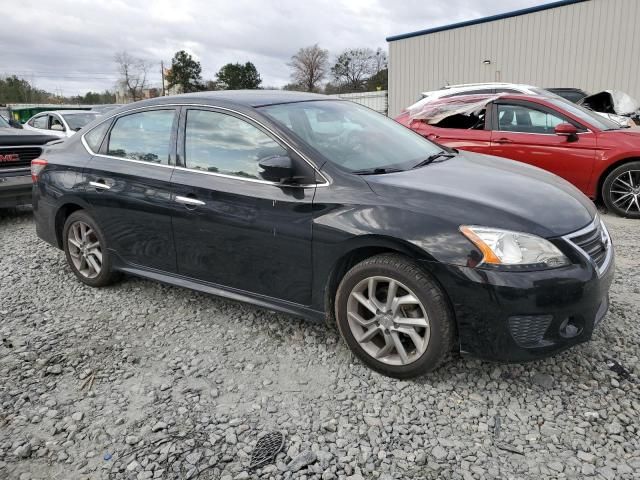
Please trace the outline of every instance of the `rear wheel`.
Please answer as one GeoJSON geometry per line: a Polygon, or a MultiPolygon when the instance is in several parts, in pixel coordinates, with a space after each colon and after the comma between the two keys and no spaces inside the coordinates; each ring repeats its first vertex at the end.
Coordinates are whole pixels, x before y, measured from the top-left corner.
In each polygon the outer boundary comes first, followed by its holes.
{"type": "Polygon", "coordinates": [[[603,200],[608,209],[617,215],[630,218],[640,218],[640,161],[635,161],[624,164],[610,172],[604,181],[602,190],[603,200]]]}
{"type": "Polygon", "coordinates": [[[409,378],[431,371],[439,366],[451,350],[453,339],[453,319],[443,293],[435,282],[421,269],[407,258],[396,254],[383,254],[368,259],[353,267],[342,280],[338,289],[335,305],[337,324],[344,339],[353,352],[367,365],[380,373],[397,378],[409,378]]]}
{"type": "Polygon", "coordinates": [[[71,214],[66,221],[63,230],[63,246],[68,264],[76,276],[84,283],[93,287],[100,287],[108,285],[117,279],[118,275],[111,270],[111,257],[107,250],[104,236],[92,217],[81,209],[71,214]]]}

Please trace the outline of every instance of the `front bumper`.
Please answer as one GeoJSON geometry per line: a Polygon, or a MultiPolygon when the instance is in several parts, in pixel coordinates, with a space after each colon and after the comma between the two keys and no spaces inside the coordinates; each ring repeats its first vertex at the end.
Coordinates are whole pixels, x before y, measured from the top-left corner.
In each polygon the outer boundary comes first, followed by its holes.
{"type": "Polygon", "coordinates": [[[600,274],[588,262],[551,270],[531,272],[508,272],[430,263],[429,268],[436,276],[449,296],[457,321],[460,351],[483,359],[508,362],[518,362],[544,358],[591,339],[594,330],[606,314],[608,307],[608,292],[614,276],[615,264],[613,251],[609,263],[600,274]]]}
{"type": "Polygon", "coordinates": [[[0,173],[0,208],[4,208],[13,207],[21,205],[27,205],[32,203],[32,180],[29,172],[26,173],[22,172],[11,176],[0,173]]]}

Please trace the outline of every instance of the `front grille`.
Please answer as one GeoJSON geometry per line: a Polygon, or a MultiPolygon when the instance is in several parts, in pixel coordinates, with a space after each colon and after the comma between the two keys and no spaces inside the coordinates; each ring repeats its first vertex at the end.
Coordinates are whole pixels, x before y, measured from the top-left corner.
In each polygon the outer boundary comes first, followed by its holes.
{"type": "Polygon", "coordinates": [[[513,316],[508,319],[510,332],[513,338],[518,345],[526,348],[544,346],[543,338],[553,318],[551,315],[521,315],[519,316],[513,316]]]}
{"type": "Polygon", "coordinates": [[[42,151],[42,147],[34,147],[31,146],[27,147],[0,147],[0,169],[30,167],[31,161],[34,159],[39,157],[42,151]],[[17,154],[17,158],[13,158],[16,156],[17,154]]]}
{"type": "Polygon", "coordinates": [[[567,237],[568,240],[577,247],[590,259],[597,265],[598,269],[602,269],[605,265],[611,245],[610,239],[608,234],[603,227],[598,217],[590,226],[567,237]]]}

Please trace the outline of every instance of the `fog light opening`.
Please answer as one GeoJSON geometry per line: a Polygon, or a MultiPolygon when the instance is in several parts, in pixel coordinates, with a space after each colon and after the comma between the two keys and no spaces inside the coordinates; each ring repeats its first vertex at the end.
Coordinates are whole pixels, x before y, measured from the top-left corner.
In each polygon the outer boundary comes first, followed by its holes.
{"type": "Polygon", "coordinates": [[[559,330],[560,335],[565,338],[573,338],[581,334],[583,329],[582,326],[575,323],[573,317],[567,317],[561,324],[559,330]]]}

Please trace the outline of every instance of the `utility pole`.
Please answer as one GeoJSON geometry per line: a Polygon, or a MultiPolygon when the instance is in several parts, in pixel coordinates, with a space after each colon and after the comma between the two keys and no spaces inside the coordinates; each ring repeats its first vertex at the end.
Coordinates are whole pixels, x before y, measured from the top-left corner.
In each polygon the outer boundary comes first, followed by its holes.
{"type": "Polygon", "coordinates": [[[165,96],[165,86],[164,73],[164,69],[163,62],[161,59],[161,69],[162,87],[162,96],[165,96]]]}

